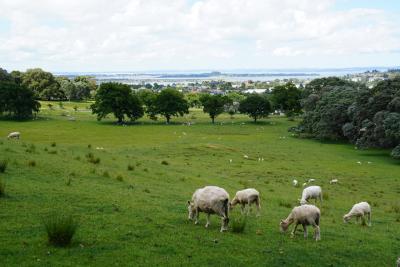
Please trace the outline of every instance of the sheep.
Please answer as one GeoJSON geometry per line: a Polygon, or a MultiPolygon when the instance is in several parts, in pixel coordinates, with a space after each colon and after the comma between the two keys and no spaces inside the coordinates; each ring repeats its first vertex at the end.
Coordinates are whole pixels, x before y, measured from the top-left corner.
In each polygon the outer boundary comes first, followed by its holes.
{"type": "Polygon", "coordinates": [[[244,158],[247,159],[249,158],[248,155],[243,155],[244,158]]]}
{"type": "Polygon", "coordinates": [[[322,190],[320,186],[308,186],[310,187],[306,187],[303,191],[301,200],[300,198],[299,201],[302,206],[303,205],[307,203],[309,199],[315,199],[315,203],[316,203],[318,198],[322,204],[322,190]]]}
{"type": "Polygon", "coordinates": [[[251,188],[247,189],[245,189],[237,192],[235,196],[231,202],[230,203],[230,208],[232,208],[237,204],[241,204],[241,212],[243,215],[245,208],[245,206],[248,205],[247,208],[247,212],[246,212],[248,215],[250,208],[251,204],[255,203],[256,204],[257,212],[257,216],[261,215],[260,214],[260,196],[259,192],[255,189],[251,188]]]}
{"type": "Polygon", "coordinates": [[[7,137],[7,139],[20,139],[20,132],[11,132],[7,137]]]}
{"type": "Polygon", "coordinates": [[[308,183],[315,182],[315,179],[312,179],[312,178],[308,180],[308,183]]]}
{"type": "Polygon", "coordinates": [[[222,217],[221,227],[220,231],[222,232],[228,230],[229,216],[229,194],[222,188],[215,186],[206,186],[206,187],[198,189],[194,192],[193,196],[191,201],[188,201],[188,216],[189,220],[195,220],[195,224],[198,224],[199,217],[199,213],[203,212],[207,214],[207,222],[205,226],[207,229],[210,224],[210,214],[216,214],[222,217]]]}
{"type": "Polygon", "coordinates": [[[295,178],[292,182],[293,186],[296,187],[298,186],[298,182],[295,178]]]}
{"type": "Polygon", "coordinates": [[[338,183],[338,179],[332,179],[330,182],[330,184],[337,184],[338,183]]]}
{"type": "Polygon", "coordinates": [[[400,257],[398,258],[396,264],[397,262],[397,267],[400,267],[400,257]]]}
{"type": "Polygon", "coordinates": [[[365,215],[369,216],[368,217],[368,226],[371,226],[371,209],[370,205],[366,202],[361,202],[356,204],[355,204],[350,211],[350,212],[344,215],[343,218],[344,223],[347,223],[352,217],[356,217],[356,221],[358,222],[360,217],[361,217],[363,222],[365,219],[365,215]]]}
{"type": "Polygon", "coordinates": [[[316,241],[320,240],[320,226],[319,228],[321,214],[319,209],[315,205],[303,205],[295,207],[288,216],[285,220],[281,220],[280,224],[280,228],[281,232],[286,232],[289,226],[293,223],[295,223],[294,228],[291,233],[291,237],[294,237],[298,225],[301,224],[304,230],[304,238],[307,238],[307,226],[312,225],[315,231],[314,236],[316,241]]]}

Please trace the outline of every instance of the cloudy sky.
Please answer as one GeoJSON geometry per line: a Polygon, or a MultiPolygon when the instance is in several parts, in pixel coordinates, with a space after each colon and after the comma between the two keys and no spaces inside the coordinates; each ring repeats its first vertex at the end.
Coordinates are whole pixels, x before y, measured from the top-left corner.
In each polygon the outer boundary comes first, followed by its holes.
{"type": "Polygon", "coordinates": [[[52,71],[118,71],[163,70],[199,70],[248,69],[348,67],[363,66],[400,66],[400,0],[196,0],[12,0],[0,0],[0,67],[10,70],[40,67],[52,71]]]}

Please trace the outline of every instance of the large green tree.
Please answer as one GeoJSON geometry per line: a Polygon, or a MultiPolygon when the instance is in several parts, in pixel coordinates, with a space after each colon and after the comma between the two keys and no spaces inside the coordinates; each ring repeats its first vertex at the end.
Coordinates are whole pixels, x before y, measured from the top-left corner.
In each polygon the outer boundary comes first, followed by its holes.
{"type": "Polygon", "coordinates": [[[249,115],[249,117],[253,118],[254,122],[258,122],[256,121],[261,118],[266,117],[271,113],[272,109],[270,101],[269,101],[265,95],[253,94],[249,95],[247,98],[241,101],[239,107],[239,112],[242,113],[249,115]]]}
{"type": "Polygon", "coordinates": [[[287,84],[275,86],[272,91],[272,100],[274,108],[282,111],[289,117],[291,117],[300,113],[301,113],[302,109],[300,101],[301,101],[301,92],[292,82],[288,82],[287,84]]]}
{"type": "Polygon", "coordinates": [[[52,73],[44,71],[38,67],[34,69],[28,69],[24,74],[22,78],[22,84],[32,90],[37,98],[48,99],[46,100],[58,99],[62,97],[62,93],[59,89],[59,85],[52,73]]]}
{"type": "Polygon", "coordinates": [[[155,113],[161,115],[165,117],[168,124],[172,116],[182,116],[189,113],[189,105],[187,101],[182,93],[172,88],[168,88],[161,91],[157,96],[155,100],[155,113]]]}
{"type": "Polygon", "coordinates": [[[125,84],[117,83],[108,82],[110,83],[103,83],[101,84],[95,97],[95,103],[91,105],[92,111],[95,114],[97,114],[97,119],[100,120],[108,115],[108,114],[113,113],[116,118],[118,119],[118,123],[123,123],[125,116],[129,118],[132,122],[133,121],[143,116],[144,113],[142,104],[138,96],[132,92],[131,87],[125,84]]]}
{"type": "Polygon", "coordinates": [[[40,107],[40,103],[35,100],[33,92],[25,86],[18,84],[13,81],[0,81],[0,115],[5,116],[16,119],[28,119],[32,117],[35,113],[39,112],[40,107]]]}
{"type": "Polygon", "coordinates": [[[219,115],[224,112],[224,106],[230,102],[230,100],[228,97],[220,95],[216,95],[204,94],[200,97],[200,100],[203,106],[203,112],[208,113],[211,119],[213,124],[214,124],[215,120],[215,118],[219,115]]]}

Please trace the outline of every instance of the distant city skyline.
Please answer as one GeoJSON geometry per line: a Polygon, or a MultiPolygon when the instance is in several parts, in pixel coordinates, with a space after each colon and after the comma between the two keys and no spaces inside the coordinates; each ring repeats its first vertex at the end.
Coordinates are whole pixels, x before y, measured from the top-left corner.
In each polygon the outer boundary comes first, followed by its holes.
{"type": "Polygon", "coordinates": [[[38,67],[54,72],[95,72],[193,70],[276,69],[311,69],[365,67],[395,67],[400,65],[400,1],[323,0],[319,1],[303,0],[296,1],[284,0],[145,0],[114,0],[59,1],[43,0],[34,1],[14,0],[0,0],[0,67],[10,71],[38,67]]]}

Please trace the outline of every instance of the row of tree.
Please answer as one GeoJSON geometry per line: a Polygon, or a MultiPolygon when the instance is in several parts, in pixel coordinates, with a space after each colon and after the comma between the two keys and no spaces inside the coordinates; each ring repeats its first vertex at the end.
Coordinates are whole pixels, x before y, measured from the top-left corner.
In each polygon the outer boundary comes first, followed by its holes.
{"type": "Polygon", "coordinates": [[[49,100],[84,100],[93,96],[97,88],[96,82],[88,76],[78,76],[71,80],[66,77],[55,77],[52,73],[44,71],[41,68],[29,69],[25,72],[13,71],[10,73],[0,68],[0,81],[11,81],[15,83],[28,88],[33,92],[36,99],[49,100]]]}
{"type": "MultiPolygon", "coordinates": [[[[193,100],[193,96],[187,97],[182,93],[172,88],[167,88],[159,92],[148,90],[142,90],[138,92],[133,91],[129,85],[118,83],[102,83],[99,88],[95,96],[95,103],[91,106],[93,113],[97,115],[98,121],[112,113],[117,119],[119,123],[123,122],[126,117],[132,121],[144,116],[145,112],[152,119],[156,120],[158,116],[164,116],[168,124],[173,116],[180,116],[189,113],[190,102],[188,98],[193,100]]],[[[301,93],[294,85],[289,83],[274,90],[271,95],[263,94],[251,94],[246,96],[235,93],[226,95],[214,94],[202,94],[198,95],[198,105],[203,107],[203,111],[209,114],[213,124],[216,117],[224,112],[233,115],[238,112],[249,115],[256,123],[259,118],[267,117],[272,111],[274,107],[284,110],[288,114],[293,115],[301,112],[300,101],[301,93]]]]}
{"type": "Polygon", "coordinates": [[[306,87],[303,92],[302,106],[304,111],[303,121],[294,130],[301,134],[323,140],[348,140],[359,148],[393,148],[391,155],[395,158],[400,159],[400,78],[389,79],[379,82],[376,86],[369,88],[362,84],[347,81],[333,77],[312,80],[306,87]]]}

